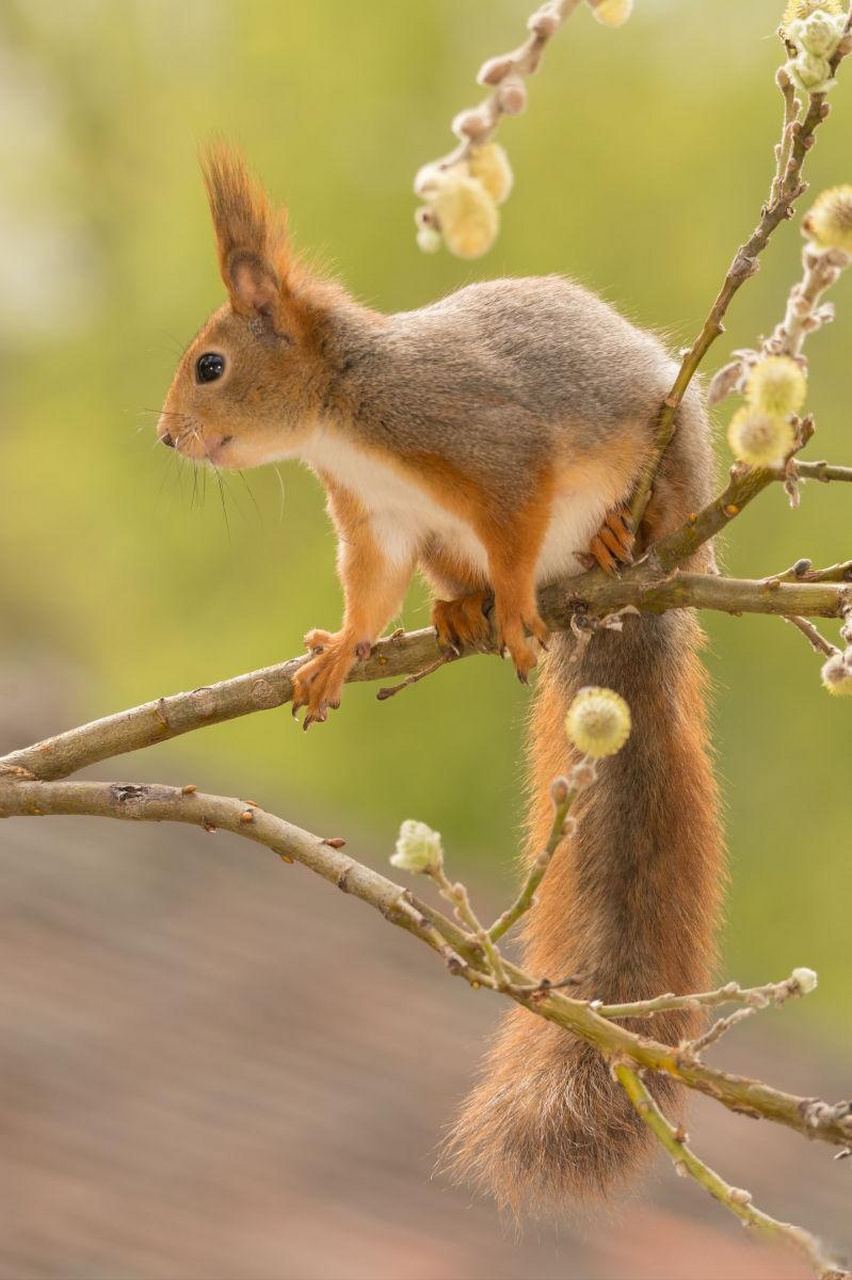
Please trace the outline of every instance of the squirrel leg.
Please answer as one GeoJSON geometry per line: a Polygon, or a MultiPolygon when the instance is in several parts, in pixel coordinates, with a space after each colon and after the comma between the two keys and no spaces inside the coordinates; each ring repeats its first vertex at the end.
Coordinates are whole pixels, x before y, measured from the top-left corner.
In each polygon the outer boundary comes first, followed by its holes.
{"type": "MultiPolygon", "coordinates": [[[[304,706],[306,712],[303,722],[305,730],[313,723],[326,721],[329,710],[339,707],[344,683],[356,663],[369,658],[372,645],[399,608],[411,575],[411,565],[393,566],[377,562],[368,584],[359,584],[343,574],[346,605],[342,628],[336,633],[320,630],[310,631],[305,638],[306,646],[312,650],[312,657],[293,675],[293,716],[304,706]]],[[[349,559],[352,544],[347,544],[345,558],[349,559]]]]}
{"type": "Polygon", "coordinates": [[[495,597],[494,616],[498,645],[510,655],[520,681],[526,685],[529,672],[537,663],[536,647],[530,642],[530,637],[546,649],[549,631],[538,611],[535,577],[536,567],[551,511],[551,493],[546,485],[533,502],[510,513],[506,522],[488,530],[485,539],[489,565],[489,574],[495,597]]]}
{"type": "Polygon", "coordinates": [[[329,509],[339,534],[338,571],[344,592],[345,608],[341,629],[334,633],[317,629],[307,633],[305,641],[313,656],[294,674],[292,710],[294,717],[305,707],[304,728],[327,719],[328,711],[339,706],[345,681],[356,663],[369,657],[372,645],[400,607],[413,570],[413,557],[389,560],[375,535],[368,515],[352,495],[337,488],[324,476],[329,495],[329,509]]]}
{"type": "Polygon", "coordinates": [[[491,573],[495,597],[495,622],[499,646],[508,652],[515,666],[519,680],[526,685],[530,670],[536,665],[537,656],[528,636],[546,648],[550,630],[538,613],[534,576],[535,560],[526,556],[521,563],[505,565],[492,561],[491,573]]]}

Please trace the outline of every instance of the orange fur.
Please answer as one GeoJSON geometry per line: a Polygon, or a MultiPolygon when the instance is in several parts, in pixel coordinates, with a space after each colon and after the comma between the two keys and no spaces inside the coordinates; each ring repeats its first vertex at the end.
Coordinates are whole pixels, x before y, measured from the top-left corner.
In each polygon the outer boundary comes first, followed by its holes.
{"type": "Polygon", "coordinates": [[[413,562],[391,566],[374,539],[367,514],[357,500],[325,474],[322,478],[328,494],[328,507],[339,533],[338,570],[344,592],[344,615],[341,629],[336,633],[313,631],[305,636],[306,646],[319,652],[294,675],[293,714],[306,707],[305,727],[326,720],[328,710],[339,706],[344,683],[356,661],[367,657],[372,645],[400,607],[413,570],[413,562]]]}
{"type": "MultiPolygon", "coordinates": [[[[569,663],[570,640],[562,633],[555,635],[539,683],[530,726],[530,821],[526,858],[531,861],[545,845],[551,822],[550,783],[575,761],[563,730],[566,712],[576,688],[587,683],[608,685],[629,698],[634,730],[621,754],[599,765],[599,779],[577,802],[578,833],[558,851],[536,896],[524,933],[523,965],[534,977],[577,978],[571,995],[613,1003],[642,999],[668,991],[683,993],[708,988],[724,868],[716,790],[709,763],[704,706],[704,676],[694,652],[697,629],[689,618],[627,618],[622,635],[600,633],[577,664],[569,663]]],[[[451,1170],[516,1210],[545,1211],[568,1200],[594,1198],[629,1180],[651,1147],[650,1136],[595,1048],[518,1009],[506,1016],[481,1071],[479,1083],[458,1114],[445,1153],[451,1170]]],[[[681,1011],[627,1024],[632,1030],[675,1044],[700,1030],[701,1013],[681,1011]]],[[[671,1118],[681,1106],[670,1081],[656,1076],[648,1084],[671,1118]]]]}

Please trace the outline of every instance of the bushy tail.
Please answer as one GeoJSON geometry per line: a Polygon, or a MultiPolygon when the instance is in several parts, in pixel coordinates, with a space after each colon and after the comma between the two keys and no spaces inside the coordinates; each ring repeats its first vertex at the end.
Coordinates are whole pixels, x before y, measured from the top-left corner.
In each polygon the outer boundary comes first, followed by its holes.
{"type": "MultiPolygon", "coordinates": [[[[609,686],[624,696],[632,709],[633,732],[621,753],[600,763],[597,782],[582,794],[574,811],[580,822],[577,834],[555,856],[528,919],[522,964],[532,975],[557,980],[576,974],[582,981],[570,994],[614,1003],[707,988],[723,871],[723,851],[705,726],[704,673],[695,652],[701,635],[691,616],[672,614],[626,618],[623,631],[595,634],[579,662],[571,663],[573,641],[564,633],[553,637],[530,723],[531,813],[528,853],[531,858],[543,848],[552,818],[548,787],[572,762],[565,732],[565,713],[577,688],[587,685],[609,686]]],[[[542,1210],[555,1203],[600,1196],[633,1173],[650,1144],[644,1127],[595,1048],[518,1007],[507,1016],[484,1062],[478,1084],[460,1109],[445,1151],[453,1172],[516,1209],[542,1210]]],[[[629,1026],[673,1044],[696,1031],[695,1015],[680,1011],[629,1026]]],[[[671,1111],[673,1084],[660,1078],[651,1084],[659,1101],[671,1111]]]]}

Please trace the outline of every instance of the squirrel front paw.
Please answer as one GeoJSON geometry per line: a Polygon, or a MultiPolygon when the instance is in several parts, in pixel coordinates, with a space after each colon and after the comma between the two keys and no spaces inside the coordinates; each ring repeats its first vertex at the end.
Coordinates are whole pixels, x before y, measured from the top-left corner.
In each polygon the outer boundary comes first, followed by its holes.
{"type": "Polygon", "coordinates": [[[326,721],[329,711],[339,707],[344,683],[356,661],[368,659],[371,649],[369,641],[354,642],[351,634],[345,632],[331,633],[321,630],[313,630],[305,635],[305,643],[312,653],[312,657],[298,669],[293,678],[292,714],[295,718],[304,707],[303,729],[307,730],[311,724],[326,721]]]}

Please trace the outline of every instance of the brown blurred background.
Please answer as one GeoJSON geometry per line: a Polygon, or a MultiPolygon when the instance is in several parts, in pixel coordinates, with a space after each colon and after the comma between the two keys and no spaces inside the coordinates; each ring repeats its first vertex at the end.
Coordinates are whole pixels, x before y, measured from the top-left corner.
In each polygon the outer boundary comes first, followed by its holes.
{"type": "MultiPolygon", "coordinates": [[[[298,652],[304,629],[337,620],[332,539],[314,480],[293,467],[231,480],[222,496],[153,445],[153,422],[178,351],[221,295],[194,152],[215,131],[239,139],[276,196],[288,199],[298,244],[327,259],[358,295],[382,309],[411,308],[467,281],[503,273],[570,272],[678,344],[692,336],[767,188],[780,113],[773,78],[780,0],[642,0],[622,31],[605,31],[582,9],[550,49],[524,117],[501,130],[518,179],[495,250],[476,264],[420,256],[413,245],[412,172],[449,146],[448,119],[475,98],[478,63],[519,39],[531,0],[286,0],[4,0],[0,31],[0,751],[150,697],[224,677],[298,652]]],[[[219,834],[58,819],[4,824],[0,833],[0,1189],[6,1209],[0,1277],[208,1280],[466,1280],[582,1277],[586,1280],[745,1280],[806,1275],[798,1260],[765,1252],[665,1164],[618,1214],[527,1225],[521,1240],[490,1208],[432,1174],[441,1127],[469,1081],[498,1003],[450,981],[428,952],[304,872],[219,834]]],[[[849,1024],[849,707],[828,701],[802,638],[772,619],[707,618],[718,758],[727,804],[732,873],[721,976],[759,983],[809,964],[821,974],[818,993],[740,1028],[713,1060],[766,1075],[791,1090],[836,1098],[852,1093],[849,1024]]],[[[109,766],[101,776],[181,782],[246,794],[304,826],[346,836],[355,855],[383,868],[400,820],[416,816],[441,829],[455,870],[491,908],[507,900],[520,810],[520,746],[525,697],[498,662],[465,663],[386,705],[354,687],[333,722],[304,737],[283,710],[233,723],[109,766]]],[[[762,1205],[850,1249],[848,1165],[823,1148],[698,1103],[691,1128],[697,1148],[762,1205]]],[[[760,577],[808,554],[821,564],[848,557],[849,493],[808,488],[798,514],[774,491],[743,517],[723,554],[732,571],[760,577]]],[[[848,279],[835,292],[839,320],[811,343],[811,400],[819,431],[809,456],[850,461],[847,415],[852,296],[848,279]]],[[[798,268],[799,230],[782,227],[759,274],[737,301],[709,369],[776,323],[798,268]]],[[[814,189],[852,179],[852,74],[844,77],[809,167],[814,189]]],[[[402,621],[423,624],[426,595],[414,587],[402,621]]]]}

